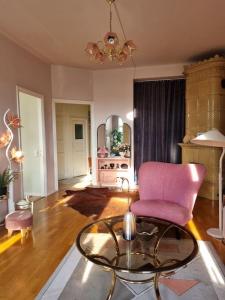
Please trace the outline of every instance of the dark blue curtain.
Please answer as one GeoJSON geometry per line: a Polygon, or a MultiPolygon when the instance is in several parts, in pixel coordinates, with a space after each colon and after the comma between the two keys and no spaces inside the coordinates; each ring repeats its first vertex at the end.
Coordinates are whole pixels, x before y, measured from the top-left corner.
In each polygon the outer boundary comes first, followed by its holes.
{"type": "Polygon", "coordinates": [[[181,79],[177,80],[167,80],[153,81],[135,82],[134,86],[134,163],[136,174],[142,162],[149,161],[157,161],[177,163],[181,162],[181,150],[178,144],[183,139],[185,131],[185,80],[181,79]]]}

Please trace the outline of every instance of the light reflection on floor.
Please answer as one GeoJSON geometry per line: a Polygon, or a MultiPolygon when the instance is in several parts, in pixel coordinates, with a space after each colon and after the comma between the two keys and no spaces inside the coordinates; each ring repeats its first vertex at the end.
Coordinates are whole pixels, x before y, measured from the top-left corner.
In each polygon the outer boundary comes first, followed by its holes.
{"type": "Polygon", "coordinates": [[[207,244],[203,242],[199,241],[199,251],[206,267],[209,275],[212,281],[217,284],[221,285],[225,285],[225,280],[220,268],[219,267],[213,254],[207,246],[207,244]]]}
{"type": "Polygon", "coordinates": [[[59,186],[60,190],[61,188],[65,189],[67,187],[71,189],[71,188],[76,189],[81,189],[86,187],[87,186],[92,184],[92,175],[88,174],[89,175],[79,176],[75,177],[61,180],[59,182],[59,186]]]}
{"type": "Polygon", "coordinates": [[[9,238],[5,241],[0,243],[0,254],[1,254],[11,247],[12,246],[17,242],[20,240],[21,240],[21,233],[16,233],[18,234],[15,234],[11,237],[9,238]]]}
{"type": "Polygon", "coordinates": [[[193,220],[190,220],[187,225],[187,227],[193,234],[197,240],[202,240],[202,237],[193,220]]]}

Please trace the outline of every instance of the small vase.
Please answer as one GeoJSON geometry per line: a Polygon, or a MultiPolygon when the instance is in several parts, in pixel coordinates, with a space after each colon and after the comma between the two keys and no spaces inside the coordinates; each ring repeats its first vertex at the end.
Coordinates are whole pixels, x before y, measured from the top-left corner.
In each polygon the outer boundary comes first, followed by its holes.
{"type": "Polygon", "coordinates": [[[125,156],[125,152],[119,152],[119,154],[122,158],[123,157],[125,156]]]}
{"type": "Polygon", "coordinates": [[[136,220],[135,216],[132,212],[128,211],[124,216],[123,225],[123,238],[126,240],[133,240],[135,238],[136,232],[136,220]]]}

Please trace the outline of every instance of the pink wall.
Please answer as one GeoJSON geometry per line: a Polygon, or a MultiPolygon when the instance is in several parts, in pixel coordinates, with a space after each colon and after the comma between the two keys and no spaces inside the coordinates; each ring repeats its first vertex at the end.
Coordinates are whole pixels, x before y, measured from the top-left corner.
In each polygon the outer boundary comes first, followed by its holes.
{"type": "MultiPolygon", "coordinates": [[[[17,112],[16,85],[18,85],[32,91],[43,95],[44,97],[45,120],[46,136],[47,162],[48,193],[48,194],[54,192],[53,149],[52,124],[52,116],[51,77],[51,72],[50,65],[44,63],[1,35],[0,36],[0,133],[4,128],[2,121],[3,114],[8,107],[15,113],[17,112]]],[[[2,170],[6,165],[2,151],[0,151],[0,170],[2,170]]],[[[18,183],[17,181],[17,191],[15,194],[15,199],[20,198],[18,183]]],[[[32,123],[32,115],[31,117],[31,125],[36,125],[32,123]]],[[[15,143],[17,146],[17,137],[15,143]]]]}

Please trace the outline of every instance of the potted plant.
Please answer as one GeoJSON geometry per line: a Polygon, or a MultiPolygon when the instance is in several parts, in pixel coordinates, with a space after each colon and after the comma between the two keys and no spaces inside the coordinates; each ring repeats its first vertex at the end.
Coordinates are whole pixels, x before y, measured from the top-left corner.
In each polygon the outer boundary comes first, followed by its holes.
{"type": "Polygon", "coordinates": [[[111,153],[116,156],[119,156],[119,146],[122,142],[123,134],[119,130],[115,129],[111,132],[111,153]]]}
{"type": "Polygon", "coordinates": [[[1,173],[0,174],[0,223],[3,222],[5,217],[8,212],[7,197],[7,189],[10,182],[14,181],[17,175],[8,168],[7,168],[1,173]]]}

